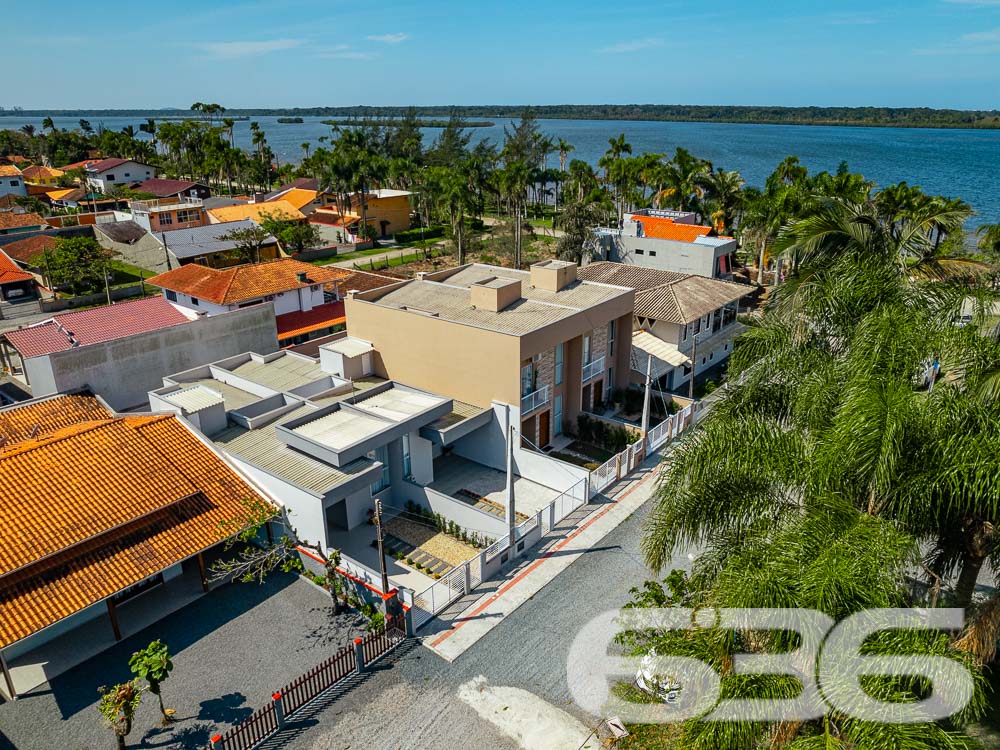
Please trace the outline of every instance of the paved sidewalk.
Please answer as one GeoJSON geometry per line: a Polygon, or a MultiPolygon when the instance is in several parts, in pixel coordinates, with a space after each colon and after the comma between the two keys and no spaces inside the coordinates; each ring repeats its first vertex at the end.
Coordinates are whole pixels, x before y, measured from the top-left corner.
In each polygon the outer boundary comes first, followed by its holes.
{"type": "Polygon", "coordinates": [[[609,498],[600,495],[564,519],[554,529],[560,536],[548,536],[500,580],[490,581],[443,612],[418,633],[424,645],[448,661],[454,661],[581,556],[591,550],[610,532],[629,517],[648,500],[654,487],[659,453],[647,459],[642,469],[618,483],[613,496],[609,498]]]}

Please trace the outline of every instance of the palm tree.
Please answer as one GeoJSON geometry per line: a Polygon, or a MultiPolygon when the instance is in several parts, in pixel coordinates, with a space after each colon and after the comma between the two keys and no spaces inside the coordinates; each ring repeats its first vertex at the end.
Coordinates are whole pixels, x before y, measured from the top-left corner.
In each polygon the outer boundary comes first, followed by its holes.
{"type": "Polygon", "coordinates": [[[465,218],[468,212],[475,210],[475,194],[470,188],[470,177],[467,164],[460,164],[454,167],[432,167],[433,174],[430,179],[438,186],[437,198],[447,210],[456,245],[459,265],[463,265],[465,260],[464,237],[464,228],[465,218]]]}
{"type": "Polygon", "coordinates": [[[300,147],[303,152],[305,159],[308,159],[310,150],[311,144],[307,142],[303,142],[300,147]]]}
{"type": "Polygon", "coordinates": [[[717,230],[722,234],[731,234],[734,228],[736,213],[743,200],[742,188],[745,182],[738,171],[712,171],[705,179],[705,186],[712,202],[717,209],[713,217],[717,230]]]}
{"type": "Polygon", "coordinates": [[[567,168],[567,161],[569,153],[575,150],[575,146],[561,138],[559,138],[556,144],[559,156],[560,172],[565,173],[567,168]]]}
{"type": "Polygon", "coordinates": [[[30,124],[25,124],[20,128],[22,132],[26,134],[30,138],[34,137],[36,129],[34,125],[30,124]]]}
{"type": "Polygon", "coordinates": [[[668,205],[681,211],[698,210],[702,198],[705,194],[705,185],[712,170],[711,163],[695,157],[685,149],[678,147],[672,160],[664,165],[662,180],[664,187],[655,197],[659,206],[668,205]]]}
{"type": "Polygon", "coordinates": [[[46,116],[42,122],[42,130],[50,130],[50,133],[56,130],[52,116],[46,116]]]}
{"type": "MultiPolygon", "coordinates": [[[[971,265],[966,261],[963,275],[948,274],[926,229],[949,216],[918,214],[896,228],[879,219],[876,206],[830,201],[809,217],[795,221],[777,237],[777,249],[799,259],[789,281],[773,292],[763,315],[741,339],[730,362],[730,385],[695,432],[664,459],[655,506],[645,529],[642,550],[653,569],[663,569],[683,546],[701,546],[688,606],[739,607],[810,607],[838,619],[864,608],[937,604],[940,582],[955,581],[954,593],[941,595],[957,606],[968,606],[978,572],[995,557],[994,527],[1000,522],[1000,400],[977,400],[975,385],[986,362],[1000,364],[1000,346],[985,347],[975,327],[957,328],[951,321],[975,288],[969,284],[971,265]],[[936,388],[927,386],[928,362],[964,358],[979,363],[938,379],[936,388]],[[915,570],[927,571],[929,595],[901,583],[915,570]]],[[[677,747],[823,746],[862,747],[867,744],[832,715],[794,725],[733,726],[733,732],[708,739],[712,727],[685,725],[677,747]]],[[[956,642],[943,637],[921,641],[917,651],[962,660],[961,649],[982,660],[993,658],[1000,607],[1000,595],[956,642]]],[[[735,651],[763,651],[761,641],[739,632],[733,638],[685,636],[708,648],[725,676],[735,651]]],[[[943,725],[920,726],[928,744],[913,745],[895,740],[899,727],[885,725],[886,736],[870,746],[949,747],[954,739],[943,725]]],[[[763,684],[732,683],[735,696],[757,695],[763,684]]],[[[904,646],[885,642],[886,654],[904,646]]]]}

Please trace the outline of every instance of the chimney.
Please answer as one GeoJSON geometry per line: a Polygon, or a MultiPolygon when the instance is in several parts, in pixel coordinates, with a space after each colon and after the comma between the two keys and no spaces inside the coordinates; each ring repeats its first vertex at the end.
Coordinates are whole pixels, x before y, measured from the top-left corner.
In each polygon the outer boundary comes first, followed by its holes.
{"type": "Polygon", "coordinates": [[[521,298],[521,280],[492,276],[470,285],[470,303],[473,307],[494,312],[500,312],[516,301],[521,298]]]}
{"type": "Polygon", "coordinates": [[[546,260],[530,265],[530,282],[533,287],[540,290],[552,292],[558,292],[569,284],[577,280],[577,265],[571,262],[558,260],[546,260]]]}
{"type": "Polygon", "coordinates": [[[298,282],[304,284],[308,283],[307,272],[303,271],[298,271],[296,275],[298,282]]]}

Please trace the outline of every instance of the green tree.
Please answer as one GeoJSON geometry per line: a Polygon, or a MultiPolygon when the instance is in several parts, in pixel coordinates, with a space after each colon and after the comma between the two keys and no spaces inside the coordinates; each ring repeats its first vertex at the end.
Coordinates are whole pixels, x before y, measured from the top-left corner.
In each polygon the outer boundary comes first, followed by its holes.
{"type": "Polygon", "coordinates": [[[135,713],[141,701],[141,692],[135,681],[131,681],[108,688],[104,687],[99,688],[101,698],[98,706],[98,710],[114,731],[118,750],[126,750],[126,744],[125,740],[132,731],[135,713]]]}
{"type": "Polygon", "coordinates": [[[115,253],[103,248],[92,237],[70,237],[58,239],[54,245],[44,251],[35,262],[44,270],[49,286],[68,289],[74,294],[81,294],[95,291],[105,288],[107,281],[106,276],[109,272],[109,262],[115,253]]]}
{"type": "Polygon", "coordinates": [[[129,661],[129,666],[133,674],[146,681],[149,692],[157,697],[160,710],[165,723],[171,720],[176,711],[164,707],[161,691],[162,683],[169,677],[173,667],[172,659],[167,646],[157,639],[153,641],[144,649],[133,653],[129,661]]]}
{"type": "Polygon", "coordinates": [[[239,259],[246,263],[261,263],[261,248],[271,239],[272,234],[262,226],[254,225],[243,228],[233,229],[218,236],[218,240],[234,242],[236,246],[235,253],[239,259]]]}
{"type": "Polygon", "coordinates": [[[283,249],[290,253],[300,253],[308,249],[319,246],[322,242],[322,236],[317,228],[308,222],[290,218],[280,213],[274,214],[261,212],[261,227],[280,242],[283,249]]]}

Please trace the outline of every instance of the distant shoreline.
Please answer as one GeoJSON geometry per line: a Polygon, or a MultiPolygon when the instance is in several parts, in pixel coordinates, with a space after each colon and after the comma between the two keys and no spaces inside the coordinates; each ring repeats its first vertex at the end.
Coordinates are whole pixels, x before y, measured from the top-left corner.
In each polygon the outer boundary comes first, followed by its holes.
{"type": "MultiPolygon", "coordinates": [[[[225,111],[225,116],[241,119],[264,116],[285,117],[326,117],[339,124],[351,124],[350,120],[400,118],[413,113],[422,123],[434,122],[423,127],[438,127],[453,115],[469,121],[467,127],[486,127],[495,123],[484,120],[518,119],[525,111],[540,119],[615,121],[687,122],[774,125],[804,125],[842,127],[883,127],[991,130],[1000,128],[1000,110],[961,110],[918,108],[844,107],[772,107],[644,104],[640,105],[547,105],[526,107],[502,105],[402,107],[327,107],[280,109],[233,109],[225,111]]],[[[185,116],[186,110],[124,110],[5,110],[0,113],[0,125],[5,117],[31,118],[58,117],[128,117],[160,119],[173,119],[185,116]]]]}
{"type": "MultiPolygon", "coordinates": [[[[363,118],[347,118],[349,119],[323,120],[320,123],[332,126],[343,127],[348,127],[357,126],[363,124],[367,121],[371,122],[386,123],[395,121],[398,122],[400,118],[368,118],[367,120],[363,118]]],[[[417,118],[415,122],[417,127],[426,128],[446,128],[450,122],[446,119],[436,120],[423,119],[417,118]]],[[[497,124],[492,121],[471,121],[463,120],[461,124],[466,128],[493,127],[497,124]]]]}

